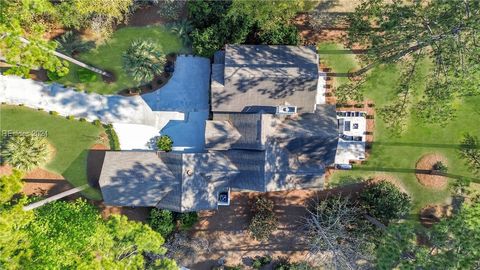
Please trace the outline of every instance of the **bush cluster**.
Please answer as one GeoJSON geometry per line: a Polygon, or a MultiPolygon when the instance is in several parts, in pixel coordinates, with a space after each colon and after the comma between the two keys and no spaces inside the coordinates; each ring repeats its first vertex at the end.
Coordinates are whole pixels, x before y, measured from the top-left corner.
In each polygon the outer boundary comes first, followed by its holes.
{"type": "Polygon", "coordinates": [[[252,265],[252,268],[257,269],[261,269],[262,267],[267,265],[271,263],[272,262],[272,258],[271,257],[267,255],[267,256],[258,257],[258,256],[254,258],[252,265]]]}
{"type": "Polygon", "coordinates": [[[106,127],[106,132],[109,138],[109,141],[111,150],[121,150],[118,136],[115,131],[112,124],[108,124],[106,127]]]}
{"type": "Polygon", "coordinates": [[[165,238],[169,236],[174,230],[175,229],[175,225],[173,215],[171,211],[167,210],[159,209],[155,208],[150,212],[149,223],[151,227],[151,228],[158,232],[165,238]]]}
{"type": "Polygon", "coordinates": [[[84,68],[79,68],[77,71],[77,75],[78,79],[81,83],[85,83],[97,81],[98,78],[98,74],[94,72],[84,68]]]}
{"type": "Polygon", "coordinates": [[[153,208],[150,213],[149,222],[152,229],[158,232],[165,238],[169,236],[175,229],[177,224],[181,230],[188,230],[192,228],[198,220],[198,215],[196,212],[178,213],[163,209],[153,208]]]}
{"type": "Polygon", "coordinates": [[[53,71],[51,71],[47,70],[47,76],[50,82],[51,81],[56,81],[63,77],[64,76],[60,76],[57,72],[53,71]]]}
{"type": "Polygon", "coordinates": [[[278,219],[274,212],[274,202],[264,197],[258,197],[253,205],[253,217],[250,222],[248,229],[253,237],[258,240],[266,240],[278,226],[278,219]]]}
{"type": "Polygon", "coordinates": [[[447,173],[448,169],[448,167],[440,161],[437,161],[432,167],[433,170],[437,172],[443,173],[447,173]]]}
{"type": "Polygon", "coordinates": [[[157,145],[158,149],[164,151],[168,152],[172,151],[173,143],[173,141],[170,136],[166,135],[163,135],[159,137],[157,141],[157,145]]]}
{"type": "Polygon", "coordinates": [[[96,119],[98,120],[95,120],[91,123],[94,125],[98,127],[101,127],[102,126],[102,122],[101,124],[100,120],[96,119]]]}
{"type": "Polygon", "coordinates": [[[198,220],[198,216],[197,212],[189,212],[185,213],[181,213],[179,217],[180,228],[183,230],[188,230],[192,228],[198,220]]]}

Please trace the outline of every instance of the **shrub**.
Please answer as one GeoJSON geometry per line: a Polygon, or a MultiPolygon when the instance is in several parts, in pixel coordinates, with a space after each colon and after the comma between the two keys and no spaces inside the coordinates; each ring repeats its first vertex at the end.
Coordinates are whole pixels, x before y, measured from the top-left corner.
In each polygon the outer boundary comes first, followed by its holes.
{"type": "Polygon", "coordinates": [[[272,262],[272,258],[271,257],[267,255],[268,256],[258,257],[258,256],[254,258],[252,265],[253,268],[255,269],[259,269],[263,266],[270,264],[272,262]]]}
{"type": "Polygon", "coordinates": [[[158,149],[162,150],[163,151],[170,152],[172,149],[173,145],[173,141],[170,136],[166,135],[162,135],[157,141],[157,145],[158,149]]]}
{"type": "Polygon", "coordinates": [[[4,175],[0,176],[0,204],[3,204],[11,200],[14,195],[22,191],[23,183],[22,181],[23,175],[20,171],[16,170],[12,170],[14,171],[9,175],[4,175]]]}
{"type": "Polygon", "coordinates": [[[60,114],[58,112],[54,111],[50,111],[49,114],[54,116],[58,116],[60,114]]]}
{"type": "Polygon", "coordinates": [[[79,118],[78,120],[81,122],[86,122],[86,119],[84,118],[79,118]]]}
{"type": "Polygon", "coordinates": [[[37,108],[38,111],[43,111],[45,109],[41,108],[37,108]]]}
{"type": "Polygon", "coordinates": [[[53,71],[51,71],[47,70],[47,76],[50,81],[55,81],[63,77],[64,76],[60,76],[57,72],[53,71]]]}
{"type": "Polygon", "coordinates": [[[59,51],[70,56],[75,53],[79,53],[87,51],[95,47],[95,43],[92,41],[83,41],[80,37],[79,35],[74,35],[76,34],[72,31],[68,31],[56,39],[59,45],[57,48],[59,51]]]}
{"type": "Polygon", "coordinates": [[[149,224],[151,228],[158,232],[165,238],[170,235],[173,231],[175,227],[173,216],[171,211],[167,210],[159,209],[155,208],[151,210],[149,220],[149,224]]]}
{"type": "Polygon", "coordinates": [[[284,24],[280,24],[272,28],[267,31],[260,32],[260,41],[262,44],[277,45],[298,45],[300,42],[300,37],[297,28],[293,25],[284,24]]]}
{"type": "Polygon", "coordinates": [[[98,77],[98,74],[90,70],[83,68],[79,68],[77,71],[77,75],[78,79],[81,83],[85,83],[97,81],[98,77]]]}
{"type": "Polygon", "coordinates": [[[69,120],[74,120],[75,119],[74,116],[70,115],[65,118],[69,120]]]}
{"type": "Polygon", "coordinates": [[[443,173],[447,173],[448,169],[448,167],[440,161],[437,161],[432,167],[433,170],[437,172],[443,173]]]}
{"type": "Polygon", "coordinates": [[[183,230],[187,230],[193,227],[193,226],[198,220],[198,214],[195,212],[190,212],[186,213],[181,213],[179,218],[180,224],[180,228],[183,230]]]}
{"type": "Polygon", "coordinates": [[[154,42],[141,40],[135,40],[123,54],[123,67],[126,73],[130,75],[135,81],[141,82],[145,82],[153,80],[154,76],[162,72],[166,61],[165,55],[160,49],[154,42]]]}
{"type": "Polygon", "coordinates": [[[102,126],[102,122],[101,124],[100,120],[96,119],[98,120],[95,120],[91,123],[94,125],[98,127],[101,127],[102,126]]]}
{"type": "Polygon", "coordinates": [[[411,206],[411,200],[409,196],[401,191],[392,183],[385,181],[374,183],[370,183],[360,195],[361,204],[368,214],[387,224],[393,219],[398,219],[408,214],[411,206]]]}
{"type": "Polygon", "coordinates": [[[118,136],[115,131],[112,124],[108,124],[106,127],[106,132],[109,138],[110,148],[113,150],[121,150],[118,136]]]}
{"type": "Polygon", "coordinates": [[[273,210],[274,208],[274,202],[264,197],[258,197],[253,205],[253,217],[251,220],[248,228],[253,237],[258,240],[264,240],[268,239],[272,232],[277,228],[278,224],[278,220],[273,210]]]}
{"type": "Polygon", "coordinates": [[[35,136],[32,134],[25,134],[21,136],[15,136],[8,138],[3,151],[2,150],[2,155],[5,161],[10,165],[19,170],[26,172],[30,171],[46,163],[49,154],[48,145],[47,141],[41,137],[35,136]]]}
{"type": "Polygon", "coordinates": [[[21,103],[17,105],[20,107],[23,107],[24,105],[25,104],[21,103]]]}
{"type": "Polygon", "coordinates": [[[292,263],[288,261],[290,260],[283,258],[285,259],[280,260],[274,268],[276,270],[312,270],[316,268],[310,266],[307,262],[300,262],[292,263]]]}
{"type": "Polygon", "coordinates": [[[177,20],[183,7],[185,6],[186,1],[184,0],[165,0],[159,5],[159,9],[157,13],[162,17],[168,20],[177,20]]]}

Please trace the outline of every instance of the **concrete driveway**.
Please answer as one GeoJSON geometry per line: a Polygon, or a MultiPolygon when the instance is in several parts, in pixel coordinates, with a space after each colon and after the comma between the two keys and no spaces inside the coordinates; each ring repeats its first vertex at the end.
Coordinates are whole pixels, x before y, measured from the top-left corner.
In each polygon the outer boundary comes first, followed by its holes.
{"type": "Polygon", "coordinates": [[[46,111],[55,111],[64,116],[71,115],[78,118],[83,117],[90,121],[98,119],[104,123],[112,123],[116,129],[122,149],[126,150],[135,149],[151,149],[151,138],[147,138],[154,134],[156,129],[156,136],[163,134],[163,129],[166,129],[165,133],[171,136],[177,150],[188,149],[193,151],[204,150],[204,139],[205,121],[208,116],[208,99],[210,68],[210,61],[205,58],[189,56],[178,56],[175,65],[175,72],[167,84],[154,92],[141,96],[125,97],[117,95],[106,96],[97,94],[88,94],[56,84],[48,84],[18,77],[0,75],[0,101],[14,105],[23,104],[28,107],[44,109],[46,111]],[[189,117],[190,112],[195,115],[189,117]],[[184,136],[187,131],[189,136],[184,136]]]}

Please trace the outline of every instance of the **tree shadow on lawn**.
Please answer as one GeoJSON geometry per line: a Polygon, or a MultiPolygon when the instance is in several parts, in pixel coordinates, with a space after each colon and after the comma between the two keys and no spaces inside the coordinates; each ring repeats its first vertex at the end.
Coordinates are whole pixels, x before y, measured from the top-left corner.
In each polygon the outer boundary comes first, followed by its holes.
{"type": "MultiPolygon", "coordinates": [[[[88,149],[86,149],[81,151],[81,152],[75,159],[68,167],[68,168],[61,173],[65,178],[69,182],[76,187],[83,185],[88,183],[87,176],[87,163],[88,149]]],[[[81,192],[84,196],[90,199],[97,200],[101,200],[102,197],[100,191],[92,187],[91,187],[81,192]]]]}
{"type": "MultiPolygon", "coordinates": [[[[379,171],[384,172],[407,173],[422,174],[433,174],[431,170],[424,170],[405,168],[399,168],[377,167],[365,167],[361,166],[363,167],[356,167],[352,168],[352,170],[359,171],[371,171],[375,172],[379,171]]],[[[480,179],[478,178],[468,176],[458,175],[459,174],[444,173],[440,174],[440,175],[454,179],[464,178],[467,179],[471,180],[473,182],[480,183],[480,179]]]]}
{"type": "Polygon", "coordinates": [[[392,142],[377,141],[375,142],[369,143],[373,146],[377,145],[382,146],[388,146],[409,147],[415,147],[434,148],[441,148],[454,149],[458,149],[462,146],[459,144],[445,144],[425,143],[405,142],[392,142]]]}

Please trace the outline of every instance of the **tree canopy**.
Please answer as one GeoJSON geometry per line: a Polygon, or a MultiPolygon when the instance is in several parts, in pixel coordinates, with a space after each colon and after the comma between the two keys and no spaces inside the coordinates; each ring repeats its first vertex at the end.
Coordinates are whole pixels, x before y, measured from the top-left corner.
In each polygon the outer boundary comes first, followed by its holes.
{"type": "Polygon", "coordinates": [[[0,204],[6,203],[16,194],[20,192],[23,186],[22,179],[23,174],[19,171],[18,170],[14,170],[11,175],[4,175],[0,177],[0,204]]]}
{"type": "Polygon", "coordinates": [[[95,207],[83,200],[72,202],[57,201],[41,207],[33,212],[22,210],[22,203],[2,207],[0,214],[0,224],[9,241],[3,242],[0,251],[0,268],[13,269],[39,269],[40,265],[44,269],[67,269],[71,268],[90,269],[143,269],[149,266],[162,265],[170,267],[161,269],[176,269],[176,263],[166,258],[152,261],[145,258],[146,253],[161,255],[167,251],[163,248],[164,238],[148,226],[138,222],[129,221],[125,216],[114,215],[105,220],[100,215],[95,207]]]}
{"type": "Polygon", "coordinates": [[[380,245],[377,251],[377,266],[381,269],[407,268],[430,269],[477,269],[480,265],[480,202],[475,202],[471,205],[465,205],[459,213],[450,218],[445,219],[435,225],[424,235],[427,245],[418,244],[417,237],[418,230],[413,226],[405,223],[389,226],[387,233],[381,238],[380,245]]]}
{"type": "Polygon", "coordinates": [[[166,250],[163,246],[164,241],[163,237],[148,226],[138,222],[129,221],[125,216],[115,215],[111,216],[107,219],[103,219],[94,206],[81,199],[73,202],[57,201],[45,205],[32,211],[26,211],[22,208],[29,200],[24,197],[12,197],[22,189],[21,173],[14,171],[13,175],[0,177],[0,269],[147,269],[159,269],[174,270],[178,269],[175,262],[164,257],[166,250]]]}
{"type": "Polygon", "coordinates": [[[66,62],[59,59],[52,52],[58,44],[47,39],[47,33],[54,28],[67,28],[76,29],[89,28],[101,34],[111,33],[113,25],[125,21],[132,5],[133,0],[83,0],[61,1],[37,0],[0,0],[0,49],[5,62],[13,66],[5,73],[27,77],[31,69],[40,67],[62,76],[68,74],[68,66],[66,62]],[[28,42],[21,39],[25,38],[28,42]]]}
{"type": "Polygon", "coordinates": [[[402,192],[392,183],[385,181],[381,181],[376,183],[369,183],[363,192],[361,192],[360,197],[363,207],[367,213],[386,224],[387,224],[392,220],[404,217],[409,213],[411,205],[411,199],[407,194],[402,192]]]}
{"type": "Polygon", "coordinates": [[[187,4],[189,15],[193,25],[196,29],[192,32],[193,48],[194,52],[200,55],[210,57],[216,51],[220,49],[226,44],[273,44],[296,45],[301,41],[296,28],[291,21],[298,12],[312,8],[312,2],[303,0],[259,1],[234,0],[232,1],[192,1],[187,4]]]}
{"type": "MultiPolygon", "coordinates": [[[[351,44],[360,44],[368,50],[367,60],[371,63],[390,63],[402,60],[405,71],[401,74],[400,83],[399,99],[394,102],[395,110],[387,110],[383,113],[393,113],[413,102],[409,95],[416,90],[412,88],[411,75],[417,71],[418,67],[417,63],[419,58],[426,57],[432,60],[432,67],[426,77],[426,88],[423,99],[417,102],[414,110],[416,115],[428,122],[438,123],[446,121],[454,116],[453,104],[456,98],[479,94],[480,84],[480,48],[478,38],[478,30],[480,26],[480,2],[474,0],[456,1],[393,1],[367,0],[358,7],[350,18],[349,37],[351,44]]],[[[394,116],[404,121],[408,114],[401,113],[394,116]]],[[[400,124],[393,122],[394,126],[400,124]]]]}
{"type": "Polygon", "coordinates": [[[460,156],[471,169],[474,174],[480,174],[480,146],[479,142],[478,137],[472,135],[467,133],[464,136],[460,144],[459,153],[460,156]]]}

